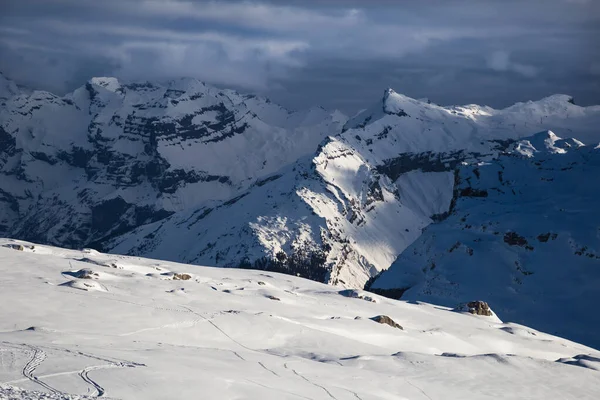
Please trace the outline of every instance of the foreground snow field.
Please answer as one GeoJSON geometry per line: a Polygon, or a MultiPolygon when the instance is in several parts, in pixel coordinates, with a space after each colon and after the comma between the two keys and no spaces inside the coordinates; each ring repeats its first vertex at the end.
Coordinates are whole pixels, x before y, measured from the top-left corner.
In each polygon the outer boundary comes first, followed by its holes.
{"type": "Polygon", "coordinates": [[[128,399],[416,399],[600,399],[600,352],[517,324],[503,323],[498,318],[459,313],[434,305],[391,300],[367,293],[348,291],[299,278],[257,271],[200,267],[148,259],[102,254],[92,250],[74,251],[6,239],[0,239],[0,398],[52,399],[97,397],[128,399]],[[381,315],[390,316],[403,330],[375,322],[371,318],[381,315]]]}

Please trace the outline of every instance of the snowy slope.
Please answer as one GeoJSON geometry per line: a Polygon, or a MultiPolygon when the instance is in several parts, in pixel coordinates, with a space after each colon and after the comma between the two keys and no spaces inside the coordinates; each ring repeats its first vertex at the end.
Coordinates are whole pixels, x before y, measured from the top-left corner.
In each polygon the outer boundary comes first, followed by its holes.
{"type": "Polygon", "coordinates": [[[552,132],[545,131],[515,143],[496,160],[462,166],[457,174],[456,203],[452,213],[446,220],[429,226],[421,237],[403,252],[395,263],[374,282],[371,289],[405,289],[402,299],[414,299],[448,305],[474,298],[483,298],[501,315],[508,319],[600,348],[600,314],[593,309],[600,299],[600,186],[597,181],[600,171],[600,148],[584,145],[575,139],[562,139],[552,132]]]}
{"type": "Polygon", "coordinates": [[[454,186],[454,170],[462,162],[478,162],[492,160],[515,140],[546,124],[559,131],[575,130],[590,139],[600,120],[600,107],[580,107],[571,103],[568,96],[554,96],[535,102],[519,104],[502,111],[480,106],[444,107],[426,103],[386,90],[381,100],[349,121],[339,135],[326,139],[312,157],[306,157],[272,175],[240,196],[219,205],[179,213],[106,242],[105,247],[117,253],[139,255],[205,265],[228,266],[250,265],[281,270],[290,269],[292,273],[349,287],[362,287],[368,279],[389,266],[403,250],[419,237],[423,228],[444,216],[451,204],[454,186]],[[315,264],[325,264],[325,270],[311,268],[315,264]]]}
{"type": "Polygon", "coordinates": [[[293,113],[263,98],[215,88],[193,79],[180,79],[163,84],[145,83],[122,83],[114,78],[92,78],[86,85],[63,97],[40,91],[12,96],[15,85],[0,75],[0,99],[7,97],[0,109],[0,234],[77,247],[97,242],[145,223],[159,220],[175,212],[194,208],[211,201],[225,200],[248,188],[256,180],[309,153],[328,135],[338,133],[346,119],[342,114],[317,108],[293,113]]]}
{"type": "Polygon", "coordinates": [[[0,271],[2,275],[0,319],[0,398],[58,399],[102,397],[118,399],[332,399],[336,400],[463,399],[597,399],[600,395],[600,353],[590,348],[494,317],[466,314],[423,303],[409,303],[357,292],[358,297],[333,287],[291,276],[255,271],[217,269],[98,253],[90,250],[75,251],[4,239],[0,241],[0,271]],[[390,316],[402,329],[375,322],[371,318],[381,315],[390,316]]]}

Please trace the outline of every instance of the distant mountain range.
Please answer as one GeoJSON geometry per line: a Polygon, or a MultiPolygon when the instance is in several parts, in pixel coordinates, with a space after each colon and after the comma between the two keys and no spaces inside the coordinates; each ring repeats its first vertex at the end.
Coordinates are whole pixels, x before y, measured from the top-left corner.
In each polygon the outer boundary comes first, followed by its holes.
{"type": "MultiPolygon", "coordinates": [[[[122,83],[113,78],[94,78],[64,98],[42,91],[25,91],[0,75],[0,236],[74,248],[92,247],[105,251],[204,265],[267,269],[296,274],[335,285],[371,288],[395,297],[454,302],[480,297],[519,321],[538,312],[543,298],[555,306],[574,307],[596,299],[600,271],[600,225],[598,185],[600,106],[580,107],[567,95],[556,95],[499,110],[476,105],[442,107],[427,100],[415,100],[388,89],[372,106],[349,119],[339,112],[317,108],[293,113],[261,97],[218,89],[190,78],[163,83],[122,83]]],[[[574,322],[557,334],[580,335],[574,322]]],[[[580,307],[569,316],[587,322],[580,307]]]]}

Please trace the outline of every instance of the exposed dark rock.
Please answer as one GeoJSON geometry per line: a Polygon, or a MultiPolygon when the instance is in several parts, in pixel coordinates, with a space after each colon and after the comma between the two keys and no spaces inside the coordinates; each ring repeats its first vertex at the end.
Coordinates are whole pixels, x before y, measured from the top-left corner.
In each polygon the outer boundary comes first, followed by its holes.
{"type": "Polygon", "coordinates": [[[459,248],[461,246],[461,242],[457,242],[447,251],[450,253],[451,253],[455,250],[459,248]]]}
{"type": "Polygon", "coordinates": [[[542,242],[543,243],[548,242],[549,239],[555,240],[556,239],[558,235],[556,233],[552,233],[548,232],[548,233],[541,234],[537,236],[538,241],[542,242]]]}
{"type": "Polygon", "coordinates": [[[468,188],[461,189],[460,192],[460,197],[488,197],[488,192],[485,190],[475,189],[471,187],[466,187],[468,188]]]}
{"type": "Polygon", "coordinates": [[[366,206],[367,206],[375,202],[379,202],[384,201],[383,193],[379,180],[374,180],[376,181],[371,182],[368,187],[367,198],[365,205],[366,206]]]}
{"type": "Polygon", "coordinates": [[[458,307],[453,310],[463,312],[468,312],[475,315],[491,316],[493,315],[492,311],[487,303],[483,301],[474,301],[459,305],[458,307]]]}
{"type": "Polygon", "coordinates": [[[451,153],[437,153],[433,152],[413,153],[405,153],[395,158],[385,160],[382,165],[377,166],[377,172],[385,175],[394,181],[404,173],[419,169],[425,172],[442,172],[454,170],[459,164],[468,157],[462,150],[451,153]]]}
{"type": "MultiPolygon", "coordinates": [[[[0,151],[1,149],[0,155],[5,154],[8,156],[13,156],[16,152],[16,139],[0,126],[0,151]]],[[[3,164],[1,156],[0,158],[0,166],[3,164]]]]}
{"type": "Polygon", "coordinates": [[[263,186],[269,182],[274,181],[280,178],[283,175],[275,175],[268,177],[258,181],[254,184],[257,186],[263,186]]]}
{"type": "Polygon", "coordinates": [[[249,194],[250,193],[246,192],[241,195],[227,201],[223,203],[223,206],[227,206],[235,204],[237,202],[249,194]]]}
{"type": "Polygon", "coordinates": [[[24,246],[20,244],[6,244],[2,246],[8,248],[15,250],[24,251],[24,246]]]}
{"type": "Polygon", "coordinates": [[[188,172],[180,169],[164,172],[157,181],[157,186],[161,193],[167,193],[171,194],[176,192],[178,188],[192,183],[203,182],[212,182],[217,181],[223,184],[231,184],[229,177],[216,175],[200,174],[194,171],[188,172]]]}
{"type": "Polygon", "coordinates": [[[378,139],[383,139],[388,137],[388,135],[392,128],[389,126],[385,126],[383,131],[377,134],[376,137],[378,139]]]}
{"type": "Polygon", "coordinates": [[[173,280],[189,280],[192,278],[191,275],[184,273],[175,273],[173,276],[173,280]]]}
{"type": "Polygon", "coordinates": [[[525,237],[522,236],[515,232],[507,232],[504,236],[504,242],[512,246],[517,246],[524,247],[528,245],[528,242],[525,237]]]}
{"type": "Polygon", "coordinates": [[[381,324],[386,324],[394,328],[398,329],[403,330],[403,327],[388,316],[384,315],[381,315],[370,318],[370,319],[381,324]]]}

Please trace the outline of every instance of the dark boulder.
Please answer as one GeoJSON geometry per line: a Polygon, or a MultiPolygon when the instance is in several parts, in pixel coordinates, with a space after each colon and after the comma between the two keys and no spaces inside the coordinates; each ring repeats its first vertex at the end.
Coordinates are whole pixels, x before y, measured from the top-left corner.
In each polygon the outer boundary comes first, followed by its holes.
{"type": "Polygon", "coordinates": [[[403,327],[397,323],[388,316],[384,315],[380,315],[370,318],[370,319],[381,324],[386,324],[394,328],[398,329],[403,330],[403,327]]]}

